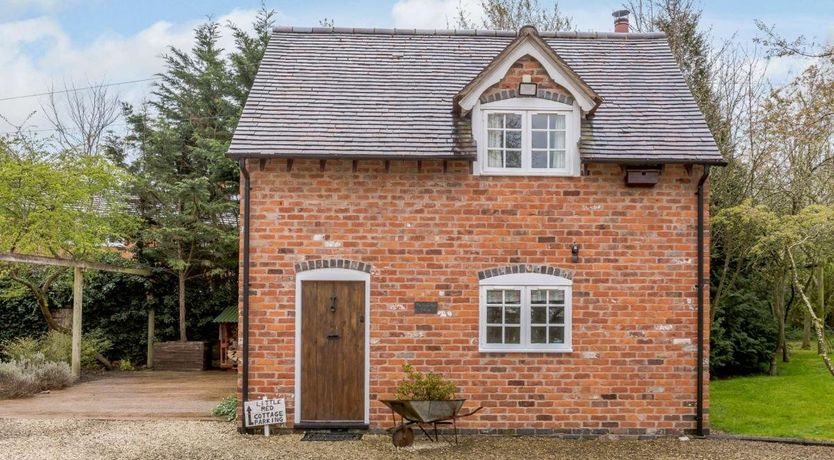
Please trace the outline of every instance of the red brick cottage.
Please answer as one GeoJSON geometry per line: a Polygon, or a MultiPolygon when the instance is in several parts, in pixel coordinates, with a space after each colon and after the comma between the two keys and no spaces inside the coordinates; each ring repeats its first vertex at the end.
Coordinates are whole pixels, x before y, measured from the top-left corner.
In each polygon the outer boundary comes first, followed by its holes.
{"type": "Polygon", "coordinates": [[[392,397],[404,363],[443,374],[460,386],[460,395],[486,408],[460,425],[481,432],[655,435],[707,430],[706,361],[707,290],[702,288],[707,269],[704,203],[709,166],[724,163],[662,34],[600,33],[540,33],[528,26],[519,32],[298,28],[275,29],[228,153],[241,163],[243,197],[241,328],[243,356],[238,387],[242,401],[268,395],[286,398],[291,427],[385,427],[390,424],[390,412],[377,400],[392,397]]]}

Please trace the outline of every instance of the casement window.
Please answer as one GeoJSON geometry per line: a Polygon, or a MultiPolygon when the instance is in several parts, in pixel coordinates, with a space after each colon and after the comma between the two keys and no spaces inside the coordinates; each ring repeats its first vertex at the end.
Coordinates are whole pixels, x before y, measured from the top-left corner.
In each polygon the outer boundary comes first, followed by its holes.
{"type": "Polygon", "coordinates": [[[499,276],[481,281],[480,292],[480,328],[479,349],[483,352],[511,352],[515,351],[556,352],[571,352],[571,281],[563,277],[528,273],[499,276]]]}
{"type": "Polygon", "coordinates": [[[567,172],[567,117],[566,113],[522,111],[486,111],[486,160],[485,171],[503,171],[501,170],[567,172]]]}
{"type": "Polygon", "coordinates": [[[494,175],[548,175],[559,176],[576,175],[578,164],[578,154],[576,144],[578,137],[578,124],[574,111],[560,110],[547,110],[548,102],[535,101],[533,110],[517,110],[511,107],[480,110],[483,121],[480,126],[479,151],[479,170],[481,174],[494,175]]]}

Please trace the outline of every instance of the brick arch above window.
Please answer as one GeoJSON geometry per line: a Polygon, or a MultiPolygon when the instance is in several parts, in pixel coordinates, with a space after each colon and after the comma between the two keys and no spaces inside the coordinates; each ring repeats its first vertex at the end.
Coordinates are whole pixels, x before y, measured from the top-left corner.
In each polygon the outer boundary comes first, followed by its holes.
{"type": "MultiPolygon", "coordinates": [[[[511,88],[509,89],[501,89],[482,95],[479,100],[483,104],[519,97],[515,88],[511,88]]],[[[562,103],[569,105],[573,105],[574,99],[572,96],[562,94],[558,92],[545,89],[538,89],[535,97],[562,103]]]]}
{"type": "Polygon", "coordinates": [[[514,274],[533,273],[556,276],[571,280],[573,276],[573,272],[557,267],[544,265],[518,264],[486,269],[478,272],[478,279],[483,280],[499,276],[514,274]]]}
{"type": "Polygon", "coordinates": [[[318,259],[300,262],[295,264],[295,269],[296,273],[312,270],[331,268],[339,268],[359,271],[367,273],[371,273],[373,268],[371,264],[344,259],[318,259]]]}

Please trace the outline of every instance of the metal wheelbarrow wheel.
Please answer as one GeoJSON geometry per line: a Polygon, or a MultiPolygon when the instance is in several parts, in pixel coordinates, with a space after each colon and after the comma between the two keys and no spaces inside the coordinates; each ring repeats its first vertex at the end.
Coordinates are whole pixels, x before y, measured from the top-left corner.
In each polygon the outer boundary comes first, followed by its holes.
{"type": "Polygon", "coordinates": [[[392,433],[392,442],[395,447],[406,447],[411,446],[414,442],[414,433],[412,428],[407,426],[401,425],[392,433]]]}

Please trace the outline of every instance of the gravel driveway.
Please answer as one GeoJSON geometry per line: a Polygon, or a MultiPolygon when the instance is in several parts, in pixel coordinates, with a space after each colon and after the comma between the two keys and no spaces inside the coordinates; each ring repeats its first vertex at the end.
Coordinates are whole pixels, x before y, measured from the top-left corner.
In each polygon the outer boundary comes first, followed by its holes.
{"type": "Polygon", "coordinates": [[[733,441],[700,440],[682,441],[671,439],[648,441],[612,441],[594,440],[572,441],[549,438],[465,437],[458,446],[437,446],[422,442],[411,448],[398,450],[392,447],[387,436],[367,436],[361,441],[331,442],[299,442],[300,435],[244,436],[237,434],[233,424],[222,422],[190,421],[132,421],[0,419],[0,459],[230,459],[235,458],[258,459],[476,459],[480,460],[517,458],[522,459],[661,459],[834,459],[834,448],[733,441]]]}

